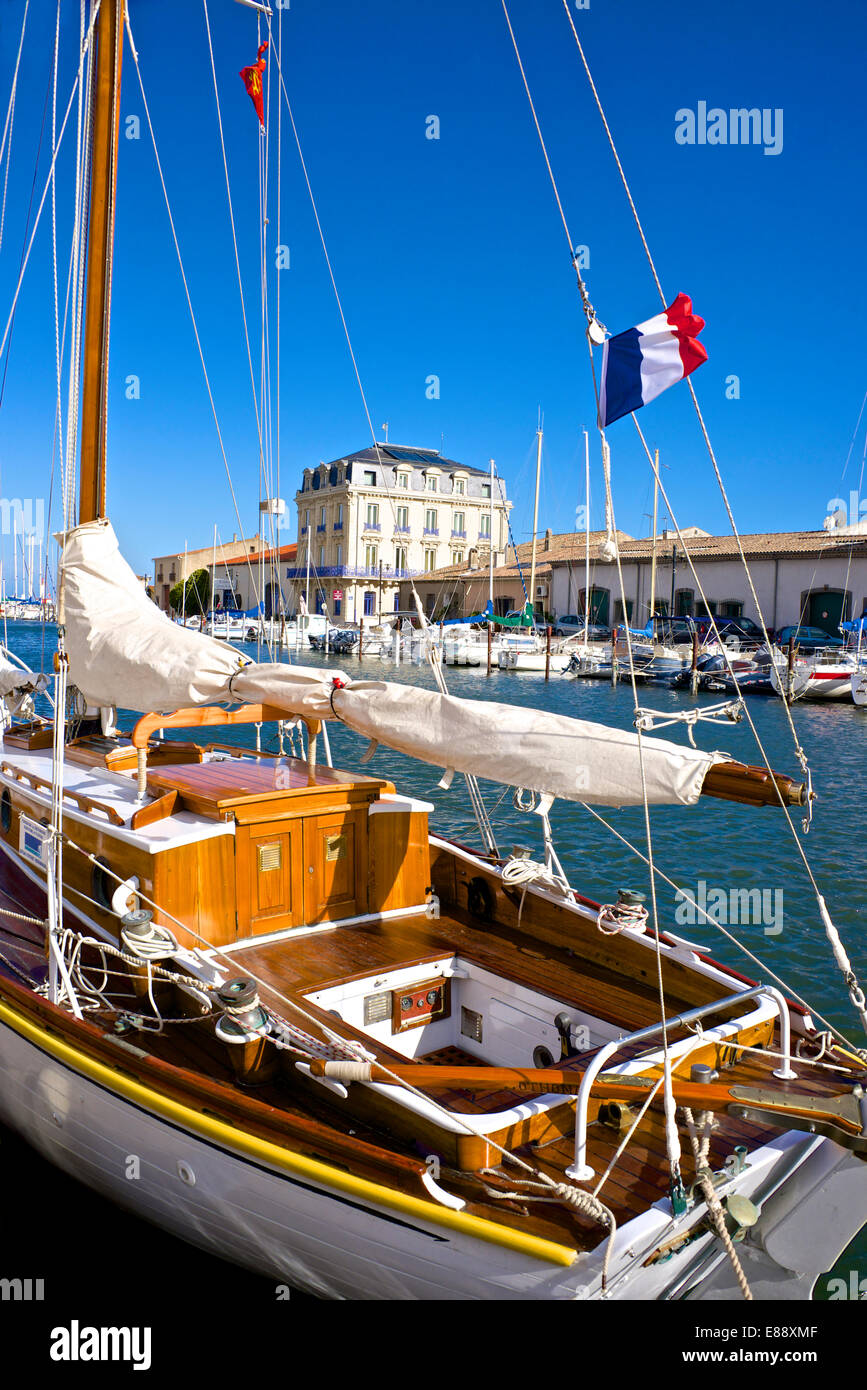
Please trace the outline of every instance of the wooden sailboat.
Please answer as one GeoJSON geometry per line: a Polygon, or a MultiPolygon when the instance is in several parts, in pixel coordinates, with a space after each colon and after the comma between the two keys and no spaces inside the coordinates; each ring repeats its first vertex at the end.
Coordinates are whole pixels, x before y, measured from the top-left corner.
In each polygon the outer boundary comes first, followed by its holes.
{"type": "Polygon", "coordinates": [[[677,937],[652,931],[634,893],[600,906],[569,887],[554,854],[547,813],[553,795],[613,805],[728,799],[763,817],[810,794],[799,782],[713,754],[533,711],[275,664],[256,665],[209,638],[173,625],[146,600],[120,555],[105,514],[106,360],[123,0],[103,0],[98,19],[79,524],[66,535],[61,568],[57,720],[17,723],[5,734],[0,775],[0,1117],[61,1168],[167,1230],[237,1263],[322,1296],[360,1298],[668,1298],[710,1296],[802,1297],[867,1218],[861,1056],[834,1037],[819,1039],[810,1015],[771,987],[744,979],[677,937]],[[532,794],[546,835],[546,863],[472,851],[429,830],[429,806],[374,775],[319,765],[316,743],[328,718],[447,771],[496,778],[532,794]],[[306,756],[284,759],[223,743],[225,728],[295,719],[306,728],[306,756]],[[66,669],[88,710],[75,730],[64,722],[66,669]],[[115,728],[113,705],[149,710],[124,734],[115,728]],[[139,1156],[140,1178],[127,1181],[128,1154],[139,1156]],[[173,737],[191,729],[206,743],[173,737]]]}

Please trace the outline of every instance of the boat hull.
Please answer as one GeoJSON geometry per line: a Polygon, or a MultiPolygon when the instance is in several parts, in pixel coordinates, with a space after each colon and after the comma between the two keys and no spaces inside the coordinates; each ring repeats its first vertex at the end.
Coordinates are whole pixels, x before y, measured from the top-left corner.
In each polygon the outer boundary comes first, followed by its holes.
{"type": "MultiPolygon", "coordinates": [[[[195,1246],[297,1290],[332,1299],[426,1300],[455,1299],[592,1299],[600,1296],[601,1248],[566,1265],[500,1246],[353,1192],[351,1176],[309,1160],[309,1172],[285,1172],[270,1159],[232,1151],[219,1136],[193,1133],[182,1121],[154,1113],[144,1097],[135,1102],[51,1053],[53,1039],[31,1040],[9,1025],[5,1007],[0,1018],[0,1060],[5,1078],[0,1094],[0,1117],[52,1163],[112,1201],[195,1246]],[[344,1187],[327,1182],[329,1171],[344,1187]]],[[[786,1134],[776,1143],[752,1155],[746,1181],[737,1190],[755,1196],[779,1186],[762,1204],[762,1218],[748,1244],[739,1246],[757,1297],[803,1299],[867,1217],[863,1164],[824,1139],[786,1134]]],[[[611,1268],[611,1294],[629,1300],[680,1297],[740,1298],[740,1292],[719,1243],[704,1235],[670,1259],[642,1267],[641,1259],[672,1228],[665,1200],[620,1231],[611,1268]]]]}

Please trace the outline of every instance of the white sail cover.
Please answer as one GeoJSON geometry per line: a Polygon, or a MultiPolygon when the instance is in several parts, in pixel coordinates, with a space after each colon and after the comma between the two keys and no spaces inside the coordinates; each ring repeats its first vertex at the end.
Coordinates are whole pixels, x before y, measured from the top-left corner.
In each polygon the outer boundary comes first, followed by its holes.
{"type": "Polygon", "coordinates": [[[265,703],[293,716],[340,720],[357,733],[433,765],[562,798],[615,807],[643,804],[645,786],[649,804],[693,804],[698,798],[707,769],[725,757],[650,737],[637,734],[551,713],[480,700],[468,700],[387,681],[351,681],[342,673],[277,663],[255,664],[227,644],[175,624],[151,602],[121,554],[111,524],[100,520],[78,527],[66,537],[62,559],[62,612],[71,678],[91,703],[159,713],[209,703],[265,703]]]}

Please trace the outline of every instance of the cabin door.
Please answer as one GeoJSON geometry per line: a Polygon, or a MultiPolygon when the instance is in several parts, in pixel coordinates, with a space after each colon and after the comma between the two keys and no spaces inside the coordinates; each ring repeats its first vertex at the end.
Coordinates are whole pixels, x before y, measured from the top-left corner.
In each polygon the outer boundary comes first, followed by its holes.
{"type": "Polygon", "coordinates": [[[304,882],[304,916],[308,923],[337,919],[359,915],[367,911],[367,807],[362,810],[334,812],[305,818],[303,824],[304,882]]]}
{"type": "Polygon", "coordinates": [[[303,923],[303,882],[302,823],[298,821],[261,824],[248,828],[238,827],[236,842],[237,907],[239,936],[268,933],[303,923]]]}

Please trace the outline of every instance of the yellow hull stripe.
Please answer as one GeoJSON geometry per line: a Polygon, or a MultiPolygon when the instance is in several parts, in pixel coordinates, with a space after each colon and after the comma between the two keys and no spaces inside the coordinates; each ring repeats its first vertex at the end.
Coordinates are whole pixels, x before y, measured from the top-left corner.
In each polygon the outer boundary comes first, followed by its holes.
{"type": "Polygon", "coordinates": [[[576,1250],[545,1239],[529,1235],[395,1191],[312,1158],[292,1152],[179,1103],[93,1059],[45,1031],[4,1002],[0,1000],[0,1019],[14,1031],[78,1072],[136,1104],[226,1148],[358,1198],[467,1237],[476,1238],[544,1262],[567,1267],[576,1261],[576,1250]]]}

